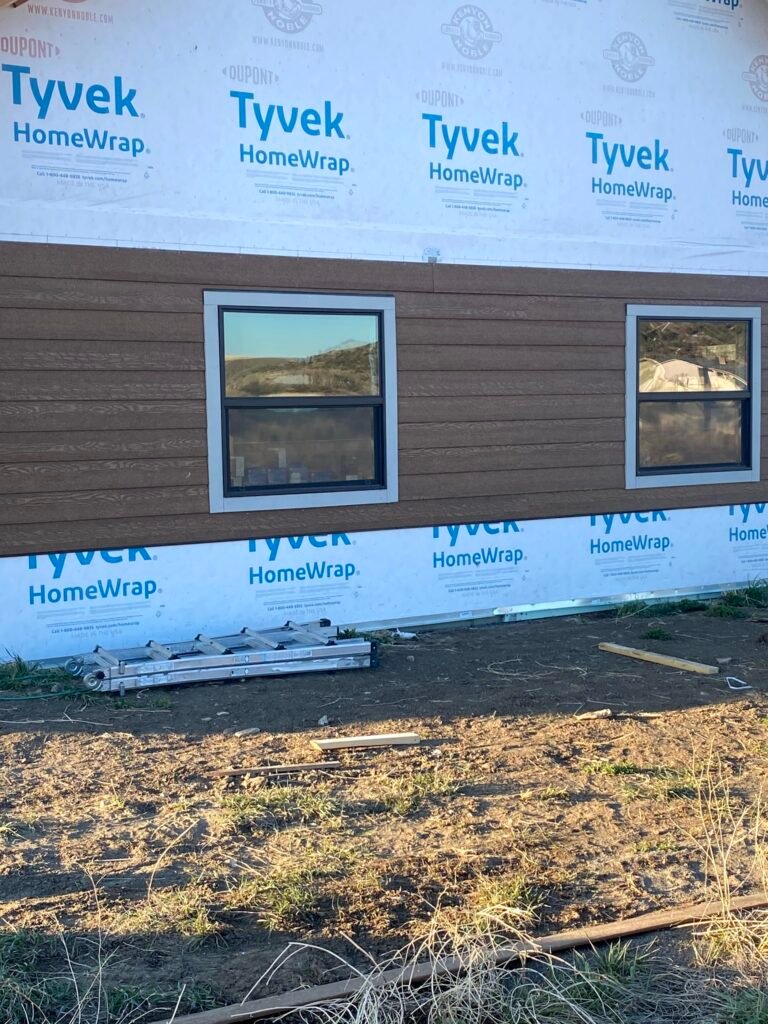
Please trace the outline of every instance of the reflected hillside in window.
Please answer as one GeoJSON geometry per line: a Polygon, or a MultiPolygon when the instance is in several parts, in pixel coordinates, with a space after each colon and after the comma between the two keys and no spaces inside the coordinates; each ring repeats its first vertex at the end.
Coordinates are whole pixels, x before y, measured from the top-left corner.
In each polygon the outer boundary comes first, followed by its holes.
{"type": "Polygon", "coordinates": [[[380,393],[379,368],[378,320],[375,316],[238,312],[225,314],[225,376],[227,396],[235,398],[326,397],[337,396],[375,395],[380,393]]]}

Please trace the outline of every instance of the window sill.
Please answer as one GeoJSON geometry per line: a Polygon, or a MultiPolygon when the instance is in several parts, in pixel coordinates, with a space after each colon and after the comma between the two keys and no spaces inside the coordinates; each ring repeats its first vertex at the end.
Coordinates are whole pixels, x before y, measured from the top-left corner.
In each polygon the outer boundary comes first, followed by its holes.
{"type": "Polygon", "coordinates": [[[632,489],[735,484],[749,482],[758,482],[760,478],[759,468],[745,470],[664,474],[638,476],[628,473],[626,479],[626,489],[632,489]]]}
{"type": "Polygon", "coordinates": [[[285,510],[294,509],[307,509],[359,505],[393,503],[398,501],[398,489],[396,484],[387,488],[359,491],[328,491],[315,493],[311,492],[275,495],[231,497],[216,496],[212,486],[209,508],[211,513],[285,510]]]}

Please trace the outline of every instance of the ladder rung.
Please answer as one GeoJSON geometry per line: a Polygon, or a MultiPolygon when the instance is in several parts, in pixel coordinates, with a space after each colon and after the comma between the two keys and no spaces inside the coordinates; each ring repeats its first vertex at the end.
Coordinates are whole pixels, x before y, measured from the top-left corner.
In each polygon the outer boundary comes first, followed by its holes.
{"type": "Polygon", "coordinates": [[[283,643],[273,641],[262,634],[245,626],[241,631],[241,635],[245,638],[249,645],[257,648],[262,647],[273,650],[285,650],[283,643]]]}
{"type": "Polygon", "coordinates": [[[93,651],[94,659],[103,666],[108,667],[116,667],[121,664],[120,659],[110,652],[101,646],[97,646],[93,651]]]}
{"type": "Polygon", "coordinates": [[[156,660],[171,660],[177,656],[169,648],[154,641],[149,641],[146,645],[150,657],[156,660]]]}
{"type": "Polygon", "coordinates": [[[203,634],[198,634],[195,638],[194,643],[202,653],[231,654],[231,650],[217,641],[203,634]]]}
{"type": "Polygon", "coordinates": [[[333,646],[336,642],[327,636],[317,631],[308,628],[289,620],[286,624],[286,628],[291,629],[298,638],[305,638],[314,643],[320,643],[325,646],[333,646]]]}

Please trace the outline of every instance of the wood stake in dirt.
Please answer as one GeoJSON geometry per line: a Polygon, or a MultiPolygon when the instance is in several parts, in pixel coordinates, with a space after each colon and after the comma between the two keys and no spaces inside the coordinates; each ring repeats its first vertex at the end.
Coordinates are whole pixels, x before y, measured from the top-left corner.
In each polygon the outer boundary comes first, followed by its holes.
{"type": "Polygon", "coordinates": [[[628,647],[612,643],[603,642],[598,645],[600,650],[648,662],[655,663],[682,670],[705,675],[715,675],[719,674],[719,668],[688,660],[628,647]]]}
{"type": "Polygon", "coordinates": [[[417,745],[421,742],[420,737],[414,733],[403,733],[401,734],[388,734],[342,738],[336,738],[324,740],[312,740],[312,746],[323,751],[362,747],[417,745]]]}
{"type": "MultiPolygon", "coordinates": [[[[173,1024],[244,1024],[249,1021],[275,1017],[292,1010],[346,1000],[365,987],[378,987],[390,984],[405,987],[415,987],[435,978],[462,974],[467,960],[453,956],[431,963],[420,963],[407,967],[372,973],[365,977],[356,976],[346,981],[297,990],[278,996],[246,1002],[173,1019],[173,1024]]],[[[516,942],[497,950],[493,960],[500,966],[518,961],[523,956],[538,953],[554,953],[657,931],[694,924],[724,913],[723,902],[713,902],[650,913],[608,924],[562,932],[535,940],[516,942]]],[[[751,896],[737,897],[729,902],[728,912],[751,910],[768,906],[768,891],[751,896]]],[[[167,1019],[161,1024],[171,1024],[167,1019]]]]}
{"type": "Polygon", "coordinates": [[[242,776],[252,774],[258,775],[283,774],[297,774],[302,772],[339,769],[343,767],[341,762],[333,760],[328,761],[298,764],[263,765],[247,768],[229,768],[210,773],[209,777],[214,778],[242,776]]]}

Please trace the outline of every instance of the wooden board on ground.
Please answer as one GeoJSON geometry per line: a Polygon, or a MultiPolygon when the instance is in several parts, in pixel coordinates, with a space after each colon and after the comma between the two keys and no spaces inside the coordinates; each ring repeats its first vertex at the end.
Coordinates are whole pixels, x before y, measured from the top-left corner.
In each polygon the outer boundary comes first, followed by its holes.
{"type": "Polygon", "coordinates": [[[312,746],[323,751],[362,747],[418,745],[421,741],[419,736],[414,733],[402,733],[400,734],[386,734],[378,735],[334,738],[325,740],[312,740],[312,746]]]}
{"type": "Polygon", "coordinates": [[[705,675],[719,675],[719,668],[688,660],[628,647],[613,643],[601,642],[598,646],[601,651],[620,655],[648,662],[656,663],[669,667],[705,675]]]}
{"type": "MultiPolygon", "coordinates": [[[[412,989],[435,978],[462,974],[468,966],[467,957],[449,956],[433,962],[420,962],[405,967],[372,972],[365,976],[358,975],[347,980],[298,990],[190,1015],[174,1017],[173,1024],[243,1024],[248,1021],[277,1017],[291,1010],[346,1000],[365,987],[379,987],[389,984],[412,989]]],[[[492,959],[500,966],[510,964],[538,952],[555,953],[667,929],[695,924],[724,913],[723,903],[718,900],[707,903],[653,912],[611,923],[566,931],[542,938],[514,942],[495,951],[492,959]]],[[[761,908],[768,905],[768,893],[760,892],[754,895],[732,898],[727,909],[730,913],[761,908]]],[[[167,1019],[161,1024],[171,1024],[167,1019]]]]}

